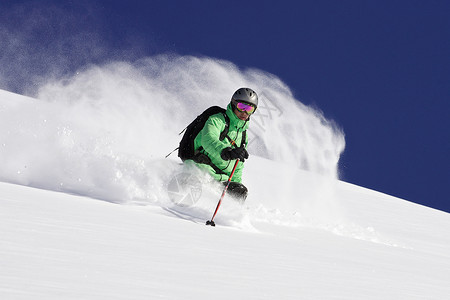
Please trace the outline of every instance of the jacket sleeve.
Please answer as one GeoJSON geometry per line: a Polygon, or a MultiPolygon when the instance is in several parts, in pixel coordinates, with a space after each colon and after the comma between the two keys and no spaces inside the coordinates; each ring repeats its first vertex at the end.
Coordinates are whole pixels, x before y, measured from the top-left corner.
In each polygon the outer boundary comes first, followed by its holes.
{"type": "MultiPolygon", "coordinates": [[[[213,163],[219,167],[228,165],[233,164],[234,167],[235,160],[229,161],[224,161],[221,157],[221,152],[226,148],[232,146],[227,139],[220,141],[220,135],[225,128],[226,122],[224,118],[221,114],[217,114],[210,117],[206,122],[201,132],[201,144],[204,150],[208,155],[211,159],[213,163]]],[[[241,183],[242,179],[243,163],[239,162],[232,179],[233,182],[237,182],[241,183]]],[[[229,180],[227,175],[214,174],[214,172],[210,172],[216,180],[223,181],[229,180]]]]}
{"type": "Polygon", "coordinates": [[[222,118],[217,115],[213,115],[206,122],[204,127],[201,132],[202,136],[201,139],[201,143],[203,148],[208,154],[213,161],[222,160],[220,156],[223,149],[229,147],[226,141],[219,141],[220,133],[224,130],[225,126],[225,121],[223,117],[222,118]]]}

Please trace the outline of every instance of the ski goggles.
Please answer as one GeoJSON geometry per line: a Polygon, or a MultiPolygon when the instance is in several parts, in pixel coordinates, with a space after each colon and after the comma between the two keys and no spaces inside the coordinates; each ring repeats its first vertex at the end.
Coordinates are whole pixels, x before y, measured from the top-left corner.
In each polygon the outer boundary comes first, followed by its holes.
{"type": "Polygon", "coordinates": [[[245,112],[250,115],[256,110],[256,107],[252,105],[241,102],[237,102],[236,106],[237,110],[241,112],[245,112]]]}

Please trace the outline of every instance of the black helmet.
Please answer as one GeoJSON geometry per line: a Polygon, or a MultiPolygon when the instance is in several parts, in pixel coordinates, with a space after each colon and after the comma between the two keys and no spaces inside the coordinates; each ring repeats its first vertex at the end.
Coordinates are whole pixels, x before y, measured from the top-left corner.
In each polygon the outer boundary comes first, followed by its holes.
{"type": "Polygon", "coordinates": [[[258,97],[255,91],[249,88],[239,88],[233,95],[231,101],[232,105],[235,106],[237,102],[244,102],[252,105],[256,107],[257,109],[258,103],[258,97]]]}

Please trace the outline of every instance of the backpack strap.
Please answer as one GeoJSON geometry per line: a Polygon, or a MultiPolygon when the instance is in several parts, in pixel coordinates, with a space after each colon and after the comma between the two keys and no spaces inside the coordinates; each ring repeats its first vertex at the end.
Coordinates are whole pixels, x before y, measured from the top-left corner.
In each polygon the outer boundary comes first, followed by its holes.
{"type": "MultiPolygon", "coordinates": [[[[225,112],[223,113],[226,123],[225,122],[225,127],[224,129],[220,135],[220,140],[222,140],[226,137],[233,146],[237,146],[234,140],[231,139],[228,135],[230,120],[227,114],[225,112]]],[[[241,146],[245,146],[244,147],[247,145],[246,134],[246,130],[244,130],[242,134],[241,146]]]]}
{"type": "MultiPolygon", "coordinates": [[[[241,146],[239,147],[245,147],[247,145],[246,136],[246,130],[244,130],[242,134],[241,142],[241,146]]],[[[237,145],[235,141],[231,139],[227,134],[226,137],[231,144],[232,146],[237,147],[237,145]]]]}
{"type": "Polygon", "coordinates": [[[205,164],[211,166],[217,174],[226,174],[223,170],[219,169],[211,160],[207,155],[201,152],[197,152],[192,159],[194,161],[197,163],[201,164],[205,164]]]}
{"type": "Polygon", "coordinates": [[[247,140],[246,137],[247,139],[246,134],[247,130],[244,130],[242,134],[241,147],[243,146],[244,148],[247,144],[247,140]]]}
{"type": "Polygon", "coordinates": [[[225,127],[223,131],[221,133],[219,138],[221,141],[227,137],[228,137],[229,126],[230,124],[230,120],[227,114],[224,111],[223,115],[225,119],[225,127]]]}

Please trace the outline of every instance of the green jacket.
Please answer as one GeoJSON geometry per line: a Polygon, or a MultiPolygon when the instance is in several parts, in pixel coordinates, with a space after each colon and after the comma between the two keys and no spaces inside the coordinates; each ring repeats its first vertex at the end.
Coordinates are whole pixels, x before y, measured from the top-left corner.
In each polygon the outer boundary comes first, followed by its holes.
{"type": "MultiPolygon", "coordinates": [[[[227,181],[231,173],[235,163],[235,160],[223,160],[221,157],[222,150],[229,147],[233,147],[230,141],[226,138],[221,141],[219,137],[225,127],[226,122],[222,112],[209,117],[204,126],[197,136],[194,141],[194,148],[196,152],[201,148],[200,152],[206,155],[211,159],[212,163],[226,174],[219,174],[209,165],[196,163],[198,167],[207,170],[217,181],[227,181]]],[[[235,114],[232,109],[231,104],[228,104],[226,112],[230,120],[228,135],[232,140],[234,140],[237,146],[241,146],[242,142],[242,134],[248,127],[248,121],[240,120],[235,114]]],[[[242,173],[244,164],[240,160],[233,176],[232,181],[242,183],[242,173]]],[[[247,140],[245,144],[247,145],[247,140]]]]}

